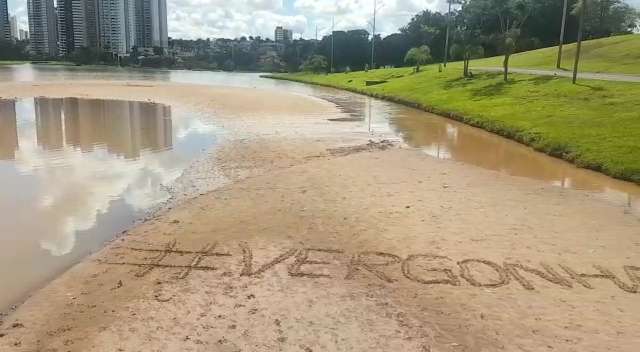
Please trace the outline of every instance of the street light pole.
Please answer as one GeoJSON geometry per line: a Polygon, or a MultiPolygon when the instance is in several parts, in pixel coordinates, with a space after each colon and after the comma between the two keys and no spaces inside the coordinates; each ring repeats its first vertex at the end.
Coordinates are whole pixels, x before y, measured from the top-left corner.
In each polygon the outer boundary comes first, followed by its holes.
{"type": "Polygon", "coordinates": [[[331,43],[331,71],[329,72],[333,73],[334,71],[334,45],[335,19],[336,18],[332,17],[332,24],[331,43]]]}
{"type": "Polygon", "coordinates": [[[450,30],[451,14],[451,10],[452,0],[448,0],[448,6],[447,21],[446,32],[444,56],[443,66],[446,68],[448,59],[448,52],[449,40],[450,30]]]}
{"type": "Polygon", "coordinates": [[[375,69],[375,60],[374,62],[375,56],[375,44],[376,24],[377,4],[377,0],[373,0],[374,6],[373,12],[372,33],[371,57],[371,69],[375,69]]]}
{"type": "Polygon", "coordinates": [[[568,0],[564,0],[564,4],[561,29],[559,43],[558,54],[556,68],[559,69],[561,68],[562,54],[564,40],[565,32],[566,20],[567,16],[568,0]]]}

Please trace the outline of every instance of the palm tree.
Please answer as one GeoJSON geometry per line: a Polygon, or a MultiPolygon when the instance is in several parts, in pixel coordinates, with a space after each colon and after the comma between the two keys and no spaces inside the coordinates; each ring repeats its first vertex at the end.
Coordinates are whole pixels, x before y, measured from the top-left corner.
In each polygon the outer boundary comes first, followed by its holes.
{"type": "Polygon", "coordinates": [[[561,29],[560,36],[558,52],[558,55],[556,68],[559,69],[561,68],[562,52],[564,40],[566,21],[568,5],[568,0],[564,0],[563,12],[561,29]]]}
{"type": "Polygon", "coordinates": [[[425,45],[419,47],[415,47],[411,49],[406,53],[404,61],[410,65],[416,66],[415,71],[416,73],[420,72],[420,66],[428,63],[432,60],[430,48],[425,45]]]}
{"type": "Polygon", "coordinates": [[[504,59],[503,63],[504,73],[504,81],[508,82],[509,62],[510,56],[516,51],[516,42],[524,25],[533,12],[537,5],[536,0],[493,0],[488,3],[492,5],[494,14],[498,16],[504,47],[504,59]]]}
{"type": "Polygon", "coordinates": [[[471,59],[480,58],[484,56],[484,49],[481,45],[475,44],[472,42],[464,42],[462,43],[455,43],[451,46],[450,50],[450,54],[452,58],[462,58],[463,62],[463,77],[470,77],[469,63],[471,59]]]}
{"type": "Polygon", "coordinates": [[[577,76],[580,57],[581,51],[581,47],[583,34],[584,20],[585,15],[589,1],[590,0],[578,0],[573,10],[573,14],[579,17],[579,21],[578,28],[575,60],[574,64],[573,73],[573,84],[575,84],[577,80],[577,76]]]}

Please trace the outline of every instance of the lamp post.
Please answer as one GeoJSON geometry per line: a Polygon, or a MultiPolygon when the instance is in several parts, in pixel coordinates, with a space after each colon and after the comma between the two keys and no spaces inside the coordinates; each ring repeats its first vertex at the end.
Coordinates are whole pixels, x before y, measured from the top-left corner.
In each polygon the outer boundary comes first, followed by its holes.
{"type": "Polygon", "coordinates": [[[371,56],[371,69],[375,69],[375,42],[376,24],[377,4],[377,0],[373,0],[374,5],[373,12],[372,31],[372,35],[371,56]]]}
{"type": "Polygon", "coordinates": [[[568,0],[564,0],[564,4],[561,29],[559,43],[558,54],[556,68],[559,69],[561,68],[562,53],[565,31],[566,20],[567,14],[568,4],[568,0]]]}
{"type": "Polygon", "coordinates": [[[332,17],[332,24],[331,43],[331,64],[330,73],[333,73],[334,71],[334,43],[335,21],[335,17],[332,17]]]}

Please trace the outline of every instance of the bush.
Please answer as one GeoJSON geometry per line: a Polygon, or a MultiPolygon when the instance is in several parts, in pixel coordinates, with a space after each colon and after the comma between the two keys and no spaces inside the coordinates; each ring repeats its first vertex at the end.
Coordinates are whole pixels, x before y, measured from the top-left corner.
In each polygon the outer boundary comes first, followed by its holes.
{"type": "Polygon", "coordinates": [[[325,57],[320,55],[314,55],[310,57],[302,64],[301,69],[303,71],[316,73],[326,72],[328,66],[327,61],[325,57]]]}
{"type": "Polygon", "coordinates": [[[416,72],[420,70],[420,66],[428,63],[432,61],[431,52],[429,47],[425,45],[410,49],[406,54],[404,59],[405,63],[412,66],[416,66],[416,72]]]}

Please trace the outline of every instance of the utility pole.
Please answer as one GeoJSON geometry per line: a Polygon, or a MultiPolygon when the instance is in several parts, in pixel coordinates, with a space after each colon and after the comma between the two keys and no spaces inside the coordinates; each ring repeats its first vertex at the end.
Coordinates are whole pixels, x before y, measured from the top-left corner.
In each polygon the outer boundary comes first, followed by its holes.
{"type": "Polygon", "coordinates": [[[562,19],[562,23],[560,35],[558,52],[557,63],[556,68],[559,69],[561,68],[562,54],[564,38],[567,13],[568,5],[568,0],[564,0],[563,14],[562,19]]]}
{"type": "Polygon", "coordinates": [[[449,44],[450,26],[451,9],[452,3],[453,0],[447,0],[448,2],[447,24],[446,29],[446,36],[445,40],[444,57],[443,65],[446,69],[448,58],[448,48],[449,44]]]}
{"type": "Polygon", "coordinates": [[[576,46],[576,52],[574,65],[573,72],[573,78],[572,80],[573,84],[576,84],[577,79],[579,62],[581,53],[581,49],[583,33],[584,19],[586,10],[587,2],[586,0],[580,0],[580,5],[578,13],[579,17],[579,21],[578,34],[576,46]]]}
{"type": "Polygon", "coordinates": [[[375,44],[376,24],[377,4],[377,0],[373,0],[374,7],[373,10],[372,34],[371,57],[371,65],[370,69],[375,69],[375,44]]]}
{"type": "Polygon", "coordinates": [[[331,64],[330,73],[333,73],[334,71],[334,45],[335,19],[336,18],[332,17],[332,24],[331,43],[331,64]]]}
{"type": "Polygon", "coordinates": [[[318,26],[316,23],[315,30],[315,39],[317,42],[318,38],[318,26]]]}

